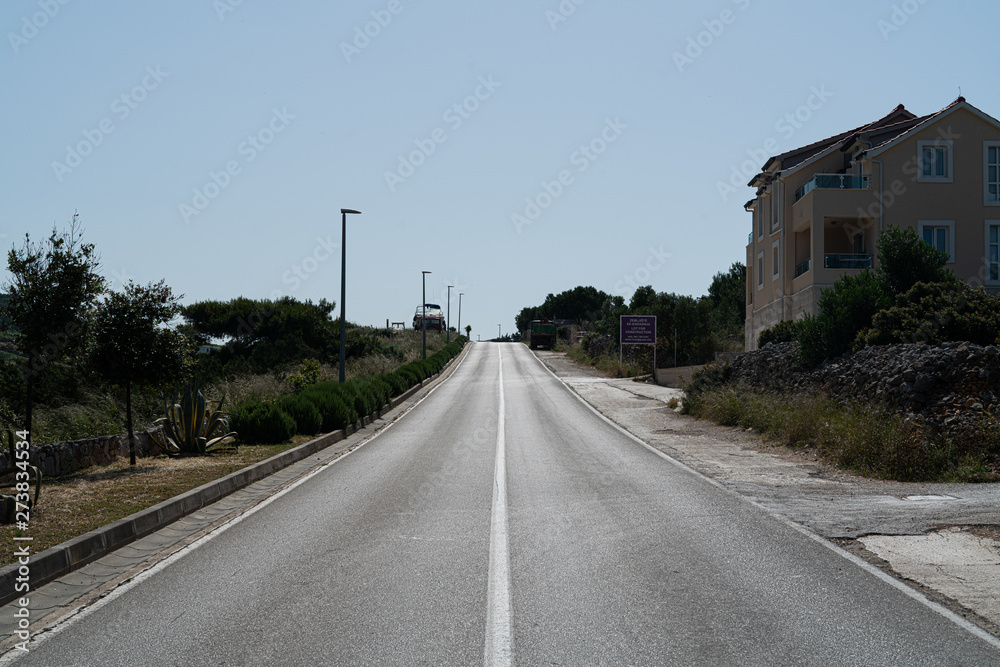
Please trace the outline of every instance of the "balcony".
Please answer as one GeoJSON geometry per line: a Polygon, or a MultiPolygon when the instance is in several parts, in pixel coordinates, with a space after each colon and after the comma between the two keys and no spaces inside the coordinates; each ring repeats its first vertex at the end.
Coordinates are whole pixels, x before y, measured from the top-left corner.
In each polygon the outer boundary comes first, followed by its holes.
{"type": "Polygon", "coordinates": [[[866,190],[870,188],[870,177],[866,175],[832,174],[816,174],[813,178],[795,191],[793,203],[797,202],[813,189],[866,190]]]}
{"type": "Polygon", "coordinates": [[[872,269],[872,254],[859,254],[827,253],[824,258],[824,268],[829,269],[872,269]]]}
{"type": "Polygon", "coordinates": [[[795,267],[794,278],[796,278],[811,270],[811,257],[795,267]]]}

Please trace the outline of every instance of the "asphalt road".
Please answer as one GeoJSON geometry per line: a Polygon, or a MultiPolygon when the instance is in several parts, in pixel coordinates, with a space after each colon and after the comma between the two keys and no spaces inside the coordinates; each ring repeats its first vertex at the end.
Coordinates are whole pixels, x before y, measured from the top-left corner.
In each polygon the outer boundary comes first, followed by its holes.
{"type": "Polygon", "coordinates": [[[632,439],[588,408],[520,345],[475,344],[449,379],[377,438],[55,634],[18,662],[27,665],[495,665],[997,665],[1000,650],[804,533],[632,439]]]}

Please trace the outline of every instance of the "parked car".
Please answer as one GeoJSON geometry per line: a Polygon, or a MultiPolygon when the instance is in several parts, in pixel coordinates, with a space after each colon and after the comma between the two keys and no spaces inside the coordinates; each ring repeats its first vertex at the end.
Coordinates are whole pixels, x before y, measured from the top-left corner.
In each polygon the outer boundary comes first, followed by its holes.
{"type": "Polygon", "coordinates": [[[413,320],[413,328],[418,330],[425,326],[429,330],[443,331],[446,325],[443,312],[438,304],[427,303],[417,308],[413,320]]]}

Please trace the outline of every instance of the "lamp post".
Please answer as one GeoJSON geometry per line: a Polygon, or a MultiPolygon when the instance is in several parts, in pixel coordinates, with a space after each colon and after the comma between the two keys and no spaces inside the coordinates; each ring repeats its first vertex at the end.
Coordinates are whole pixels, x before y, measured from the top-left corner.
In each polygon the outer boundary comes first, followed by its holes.
{"type": "Polygon", "coordinates": [[[497,339],[499,343],[499,341],[501,336],[501,326],[498,322],[498,335],[497,339]]]}
{"type": "Polygon", "coordinates": [[[462,296],[465,294],[460,292],[459,297],[458,322],[458,325],[456,329],[457,335],[461,337],[461,312],[462,296]]]}
{"type": "Polygon", "coordinates": [[[421,317],[422,339],[422,358],[426,360],[426,275],[433,272],[429,271],[422,271],[422,284],[423,288],[422,293],[421,317]]]}
{"type": "Polygon", "coordinates": [[[360,214],[360,211],[349,209],[341,209],[342,217],[342,263],[340,311],[340,334],[339,357],[339,383],[345,383],[345,359],[346,339],[345,316],[346,276],[346,218],[347,214],[360,214]]]}
{"type": "Polygon", "coordinates": [[[446,333],[446,344],[450,342],[450,291],[454,286],[448,284],[447,297],[447,317],[445,325],[446,333]]]}

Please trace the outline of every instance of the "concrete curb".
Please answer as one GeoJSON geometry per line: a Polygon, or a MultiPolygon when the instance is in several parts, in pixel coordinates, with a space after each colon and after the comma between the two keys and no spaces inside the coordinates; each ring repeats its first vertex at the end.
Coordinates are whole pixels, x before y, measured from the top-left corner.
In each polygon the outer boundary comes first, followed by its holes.
{"type": "MultiPolygon", "coordinates": [[[[26,591],[17,591],[18,577],[22,577],[22,584],[30,580],[30,590],[35,590],[59,577],[81,568],[112,551],[161,528],[273,473],[283,469],[345,439],[403,403],[444,374],[468,349],[467,344],[460,353],[448,361],[442,370],[395,398],[380,410],[341,430],[322,435],[310,441],[131,515],[30,556],[27,564],[16,563],[0,568],[0,606],[26,595],[26,591]],[[25,566],[30,570],[26,576],[19,571],[25,566]]],[[[30,542],[20,542],[15,546],[30,545],[30,542]]]]}

